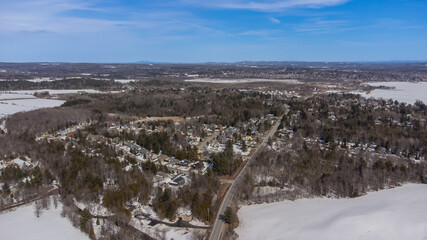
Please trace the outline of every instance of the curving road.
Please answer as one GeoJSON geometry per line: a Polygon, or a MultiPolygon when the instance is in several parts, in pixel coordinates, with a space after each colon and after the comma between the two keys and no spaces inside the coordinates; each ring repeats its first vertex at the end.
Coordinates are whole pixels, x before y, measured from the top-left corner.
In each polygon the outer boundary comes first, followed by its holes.
{"type": "MultiPolygon", "coordinates": [[[[261,144],[257,148],[251,157],[246,163],[240,172],[237,176],[232,182],[232,184],[226,193],[221,204],[216,217],[211,233],[210,232],[209,240],[220,240],[222,235],[225,223],[221,217],[227,207],[231,204],[232,200],[246,173],[248,167],[251,163],[262,151],[262,150],[266,145],[269,138],[272,137],[277,130],[280,124],[283,115],[278,118],[278,119],[269,132],[264,138],[261,144]]],[[[286,109],[285,113],[286,115],[288,111],[286,109]]]]}

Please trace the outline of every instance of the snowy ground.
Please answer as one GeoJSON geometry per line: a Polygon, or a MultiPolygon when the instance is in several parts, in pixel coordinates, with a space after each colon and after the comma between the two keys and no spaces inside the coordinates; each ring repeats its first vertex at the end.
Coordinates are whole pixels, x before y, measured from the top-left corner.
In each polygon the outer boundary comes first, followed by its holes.
{"type": "Polygon", "coordinates": [[[0,102],[0,118],[19,112],[28,111],[34,110],[42,108],[50,108],[62,105],[65,101],[58,100],[44,99],[40,99],[36,98],[36,99],[11,100],[1,101],[0,102]]]}
{"type": "Polygon", "coordinates": [[[297,80],[289,79],[215,79],[204,78],[200,79],[191,79],[185,80],[183,81],[190,82],[210,83],[233,84],[234,83],[245,83],[264,82],[273,82],[284,83],[293,84],[297,84],[301,83],[297,80]]]}
{"type": "MultiPolygon", "coordinates": [[[[2,131],[5,133],[7,133],[6,122],[6,120],[1,121],[0,119],[0,131],[1,129],[0,133],[2,131]]],[[[1,114],[0,116],[1,118],[1,114]]]]}
{"type": "Polygon", "coordinates": [[[372,91],[368,94],[364,93],[358,93],[365,97],[370,97],[396,100],[400,102],[404,102],[409,104],[413,104],[416,100],[420,100],[427,104],[427,82],[412,83],[408,82],[377,82],[373,83],[368,83],[368,85],[373,86],[378,86],[395,87],[395,89],[376,89],[372,91]]]}
{"type": "Polygon", "coordinates": [[[50,82],[58,80],[62,80],[60,79],[58,79],[45,77],[44,78],[40,78],[28,79],[26,81],[38,83],[39,82],[50,82]]]}
{"type": "Polygon", "coordinates": [[[115,82],[124,83],[122,84],[126,83],[135,82],[135,80],[133,79],[114,79],[115,82]]]}
{"type": "Polygon", "coordinates": [[[149,235],[155,239],[163,239],[186,240],[199,239],[195,236],[202,235],[206,235],[206,230],[202,229],[192,229],[173,227],[169,227],[162,224],[157,224],[156,226],[152,227],[148,225],[151,222],[148,220],[138,220],[132,217],[130,224],[140,230],[149,235]]]}
{"type": "Polygon", "coordinates": [[[353,239],[391,240],[400,239],[423,240],[427,239],[427,205],[425,201],[427,197],[427,185],[415,184],[408,184],[401,187],[370,193],[362,197],[351,199],[330,199],[324,198],[306,199],[248,206],[242,207],[238,212],[240,224],[236,231],[241,239],[326,239],[330,240],[353,239]]]}
{"type": "Polygon", "coordinates": [[[250,152],[248,149],[244,152],[241,147],[235,144],[233,146],[233,151],[236,155],[237,154],[244,156],[248,156],[250,152]]]}
{"type": "Polygon", "coordinates": [[[39,218],[35,216],[34,211],[35,209],[33,205],[23,206],[18,208],[14,211],[0,214],[0,238],[5,239],[24,240],[31,239],[35,240],[50,239],[74,240],[79,239],[89,239],[87,235],[83,233],[78,229],[73,227],[70,221],[66,218],[61,217],[60,214],[63,206],[59,203],[57,209],[55,209],[52,203],[50,210],[44,210],[39,218]]]}

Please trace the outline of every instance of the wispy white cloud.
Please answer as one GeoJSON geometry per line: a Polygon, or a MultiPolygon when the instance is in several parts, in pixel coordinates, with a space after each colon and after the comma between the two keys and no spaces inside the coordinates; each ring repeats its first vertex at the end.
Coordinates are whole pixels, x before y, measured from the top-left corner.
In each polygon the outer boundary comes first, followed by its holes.
{"type": "Polygon", "coordinates": [[[303,8],[301,7],[310,8],[317,8],[331,6],[339,5],[347,2],[351,0],[219,0],[215,1],[207,0],[180,0],[183,2],[189,4],[200,5],[208,7],[220,8],[231,9],[240,9],[258,11],[275,12],[279,12],[285,9],[290,8],[303,8]]]}
{"type": "Polygon", "coordinates": [[[304,32],[317,34],[334,33],[346,31],[350,31],[366,29],[379,29],[383,30],[386,29],[390,30],[413,29],[420,29],[427,27],[424,25],[415,25],[400,19],[386,18],[381,18],[373,20],[370,24],[355,24],[353,20],[328,20],[322,17],[316,18],[307,18],[303,23],[289,25],[292,29],[298,32],[304,32]]]}
{"type": "Polygon", "coordinates": [[[309,18],[311,19],[306,19],[303,23],[299,24],[296,24],[292,26],[295,31],[302,32],[328,33],[330,33],[340,31],[350,30],[354,27],[349,27],[349,25],[348,21],[344,20],[326,20],[322,18],[309,18]]]}
{"type": "Polygon", "coordinates": [[[67,16],[62,14],[72,11],[80,10],[91,11],[102,11],[102,9],[92,7],[87,3],[77,0],[25,0],[19,1],[5,0],[0,9],[0,31],[7,31],[25,33],[44,33],[48,32],[53,33],[57,33],[92,32],[96,32],[111,28],[120,24],[126,24],[126,21],[116,21],[105,19],[95,19],[67,16]]]}
{"type": "Polygon", "coordinates": [[[239,35],[246,36],[256,36],[269,37],[273,35],[282,32],[279,30],[274,30],[262,29],[260,30],[251,30],[240,33],[239,35]]]}
{"type": "Polygon", "coordinates": [[[278,24],[282,22],[278,19],[273,17],[272,17],[268,19],[273,23],[278,24]]]}
{"type": "Polygon", "coordinates": [[[195,17],[189,12],[166,9],[152,9],[148,10],[140,9],[133,9],[118,7],[111,9],[90,4],[86,1],[78,0],[0,0],[5,1],[0,9],[0,31],[16,33],[24,35],[30,35],[51,33],[60,34],[69,34],[111,32],[116,33],[126,31],[145,37],[149,36],[153,39],[158,39],[163,36],[167,39],[176,39],[181,36],[200,35],[200,33],[224,36],[229,35],[224,31],[213,28],[205,21],[195,17]],[[98,13],[103,13],[90,16],[91,12],[98,13]],[[84,11],[84,15],[77,13],[84,11]]]}

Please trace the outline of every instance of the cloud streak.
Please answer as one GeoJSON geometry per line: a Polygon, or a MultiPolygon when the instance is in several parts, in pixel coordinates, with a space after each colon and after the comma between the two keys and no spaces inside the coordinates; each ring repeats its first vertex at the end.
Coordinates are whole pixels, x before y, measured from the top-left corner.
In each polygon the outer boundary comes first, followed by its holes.
{"type": "Polygon", "coordinates": [[[273,35],[281,32],[281,30],[268,30],[262,29],[260,30],[251,30],[240,33],[239,35],[244,36],[254,36],[269,37],[273,35]]]}
{"type": "Polygon", "coordinates": [[[106,32],[118,34],[128,34],[132,32],[136,35],[146,37],[159,38],[164,35],[166,41],[172,35],[175,40],[177,36],[191,37],[203,32],[206,35],[217,35],[228,36],[226,32],[209,26],[207,22],[197,18],[187,11],[164,9],[152,9],[148,10],[119,7],[112,9],[89,4],[80,0],[6,0],[0,9],[0,30],[4,33],[14,33],[22,35],[59,34],[66,34],[97,33],[106,32]],[[93,13],[103,13],[101,14],[90,14],[93,13]]]}
{"type": "Polygon", "coordinates": [[[352,30],[352,28],[347,26],[350,24],[347,21],[343,20],[326,20],[322,18],[311,18],[300,24],[294,25],[293,24],[293,29],[298,32],[303,32],[324,33],[330,33],[340,31],[352,30]]]}
{"type": "Polygon", "coordinates": [[[103,19],[93,19],[67,16],[63,14],[72,11],[102,11],[102,9],[92,7],[86,3],[76,0],[38,0],[28,1],[30,0],[17,1],[5,0],[0,11],[0,30],[4,31],[26,33],[57,33],[94,32],[100,31],[122,24],[126,24],[126,21],[114,21],[103,19]]]}
{"type": "Polygon", "coordinates": [[[279,12],[285,9],[290,8],[318,8],[338,5],[343,4],[350,0],[278,0],[274,1],[262,0],[220,0],[216,1],[206,0],[181,0],[185,3],[195,5],[201,5],[207,7],[230,9],[252,10],[255,11],[275,12],[279,12]]]}
{"type": "Polygon", "coordinates": [[[269,19],[272,23],[278,24],[282,22],[278,19],[273,17],[272,17],[269,19]]]}

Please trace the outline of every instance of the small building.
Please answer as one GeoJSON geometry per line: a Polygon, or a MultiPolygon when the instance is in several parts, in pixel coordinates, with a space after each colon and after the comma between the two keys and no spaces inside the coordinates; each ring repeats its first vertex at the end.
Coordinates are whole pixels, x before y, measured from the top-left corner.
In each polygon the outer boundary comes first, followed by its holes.
{"type": "Polygon", "coordinates": [[[181,176],[179,176],[177,177],[170,182],[171,185],[183,185],[185,183],[185,179],[181,176]]]}
{"type": "Polygon", "coordinates": [[[184,214],[179,217],[179,218],[183,220],[189,222],[193,220],[191,219],[193,219],[191,214],[184,214]]]}
{"type": "Polygon", "coordinates": [[[180,161],[179,161],[178,165],[185,167],[188,167],[189,166],[191,162],[189,160],[185,159],[180,161]]]}
{"type": "Polygon", "coordinates": [[[200,161],[192,165],[193,169],[202,169],[204,165],[203,162],[200,161]]]}
{"type": "Polygon", "coordinates": [[[163,161],[167,161],[165,162],[169,161],[170,157],[166,155],[162,154],[159,156],[159,160],[163,161]]]}
{"type": "Polygon", "coordinates": [[[172,165],[177,165],[179,162],[179,160],[173,157],[171,159],[170,157],[169,163],[172,165]]]}
{"type": "Polygon", "coordinates": [[[222,144],[225,144],[227,139],[225,136],[220,135],[220,136],[217,137],[218,142],[222,144]]]}
{"type": "Polygon", "coordinates": [[[129,212],[133,212],[136,208],[136,206],[132,204],[128,204],[130,205],[127,205],[127,207],[129,211],[129,212]]]}
{"type": "Polygon", "coordinates": [[[207,151],[203,151],[201,154],[201,160],[206,160],[210,158],[212,154],[211,154],[207,151]]]}

